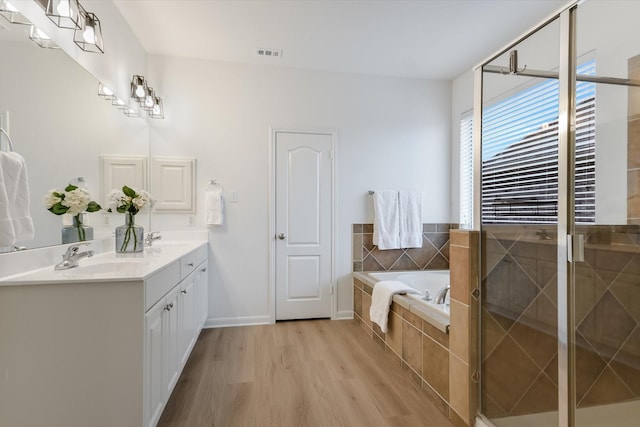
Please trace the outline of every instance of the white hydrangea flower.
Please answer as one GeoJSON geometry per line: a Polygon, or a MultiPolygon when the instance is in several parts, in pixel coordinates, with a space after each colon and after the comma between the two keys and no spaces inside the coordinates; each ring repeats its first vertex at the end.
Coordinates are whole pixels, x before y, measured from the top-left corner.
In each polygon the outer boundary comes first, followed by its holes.
{"type": "Polygon", "coordinates": [[[74,216],[85,211],[88,206],[90,201],[90,197],[89,193],[82,189],[77,188],[69,192],[65,192],[65,196],[61,203],[64,207],[65,206],[69,208],[67,214],[74,216]]]}
{"type": "Polygon", "coordinates": [[[150,196],[148,192],[141,190],[135,190],[135,191],[137,195],[132,201],[133,205],[139,210],[146,206],[146,205],[150,203],[150,196]]]}
{"type": "Polygon", "coordinates": [[[49,192],[45,197],[43,201],[44,204],[47,209],[51,208],[58,203],[62,201],[61,197],[55,195],[54,193],[60,193],[60,191],[56,189],[53,189],[49,191],[49,192]]]}
{"type": "Polygon", "coordinates": [[[109,203],[111,206],[117,208],[127,203],[122,201],[125,197],[124,193],[120,190],[114,189],[109,193],[108,198],[109,203]]]}

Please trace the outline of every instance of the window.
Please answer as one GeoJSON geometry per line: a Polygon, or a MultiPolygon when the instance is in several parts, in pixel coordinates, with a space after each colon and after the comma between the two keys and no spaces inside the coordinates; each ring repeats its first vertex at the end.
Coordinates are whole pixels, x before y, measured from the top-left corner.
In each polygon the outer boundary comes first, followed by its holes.
{"type": "Polygon", "coordinates": [[[460,170],[460,216],[459,220],[460,226],[470,228],[473,224],[472,211],[473,213],[473,118],[472,111],[463,114],[460,123],[460,160],[459,164],[460,170]]]}
{"type": "MultiPolygon", "coordinates": [[[[482,222],[494,224],[505,223],[557,223],[558,173],[558,80],[550,80],[528,87],[485,107],[483,114],[482,181],[482,222]]],[[[576,195],[576,223],[594,223],[595,217],[595,83],[578,82],[577,86],[575,191],[576,195]]],[[[463,169],[462,155],[472,148],[472,135],[465,130],[473,125],[465,123],[472,119],[464,114],[461,120],[461,192],[468,179],[463,169]]],[[[578,67],[578,74],[595,75],[595,61],[592,60],[578,67]]],[[[465,196],[461,195],[461,223],[471,209],[462,202],[472,195],[469,189],[465,196]]]]}

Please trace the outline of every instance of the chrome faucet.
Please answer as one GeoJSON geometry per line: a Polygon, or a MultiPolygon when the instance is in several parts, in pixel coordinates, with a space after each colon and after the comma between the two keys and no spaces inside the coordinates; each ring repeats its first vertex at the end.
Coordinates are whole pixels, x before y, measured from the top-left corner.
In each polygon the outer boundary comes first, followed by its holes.
{"type": "Polygon", "coordinates": [[[89,245],[89,243],[78,243],[70,246],[62,257],[63,259],[60,263],[56,264],[54,268],[56,270],[64,270],[72,268],[77,267],[80,259],[87,257],[91,257],[95,254],[93,250],[79,252],[79,247],[82,245],[89,245]]]}
{"type": "Polygon", "coordinates": [[[448,286],[439,291],[435,299],[435,303],[438,304],[444,304],[446,300],[446,297],[450,289],[450,287],[448,286]]]}
{"type": "Polygon", "coordinates": [[[162,239],[162,236],[156,231],[152,231],[154,232],[149,232],[146,236],[144,240],[144,246],[147,247],[151,247],[154,241],[162,239]]]}

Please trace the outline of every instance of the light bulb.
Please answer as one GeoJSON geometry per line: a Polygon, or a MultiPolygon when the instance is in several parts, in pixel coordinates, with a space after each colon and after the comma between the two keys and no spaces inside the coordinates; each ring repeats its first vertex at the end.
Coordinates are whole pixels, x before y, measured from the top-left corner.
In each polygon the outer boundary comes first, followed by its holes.
{"type": "Polygon", "coordinates": [[[137,85],[135,91],[135,96],[139,98],[143,98],[145,94],[145,90],[143,85],[137,85]]]}
{"type": "Polygon", "coordinates": [[[69,0],[60,0],[58,5],[56,9],[60,17],[70,17],[71,15],[69,0]]]}
{"type": "Polygon", "coordinates": [[[155,103],[152,110],[153,114],[157,115],[160,114],[160,109],[159,104],[155,103]]]}
{"type": "Polygon", "coordinates": [[[95,36],[94,27],[89,25],[87,25],[83,33],[83,38],[85,42],[91,44],[95,44],[95,36]]]}
{"type": "Polygon", "coordinates": [[[145,98],[145,106],[148,107],[152,107],[154,103],[153,99],[151,95],[150,95],[145,98]]]}

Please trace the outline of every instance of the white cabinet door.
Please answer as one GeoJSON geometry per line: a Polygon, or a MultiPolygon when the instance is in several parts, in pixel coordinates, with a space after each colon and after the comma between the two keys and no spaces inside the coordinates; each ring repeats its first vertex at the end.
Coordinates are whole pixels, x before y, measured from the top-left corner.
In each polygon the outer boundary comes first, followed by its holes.
{"type": "Polygon", "coordinates": [[[199,331],[205,323],[208,317],[208,271],[207,262],[205,261],[198,267],[199,275],[196,279],[195,283],[196,291],[196,331],[199,331]]]}
{"type": "Polygon", "coordinates": [[[155,426],[161,416],[164,405],[164,399],[162,379],[163,375],[163,352],[164,348],[163,339],[163,314],[165,311],[165,303],[162,299],[150,309],[145,315],[145,349],[144,372],[144,414],[145,426],[155,426]]]}
{"type": "Polygon", "coordinates": [[[196,315],[195,304],[196,300],[195,289],[195,283],[198,277],[199,269],[192,273],[182,282],[179,301],[180,303],[179,311],[181,319],[180,348],[180,366],[184,366],[189,356],[191,350],[196,338],[196,315]]]}
{"type": "Polygon", "coordinates": [[[163,374],[163,398],[167,402],[178,379],[180,371],[178,368],[179,359],[180,337],[180,316],[178,299],[181,287],[177,286],[165,296],[165,305],[163,315],[163,343],[164,347],[163,374]]]}

